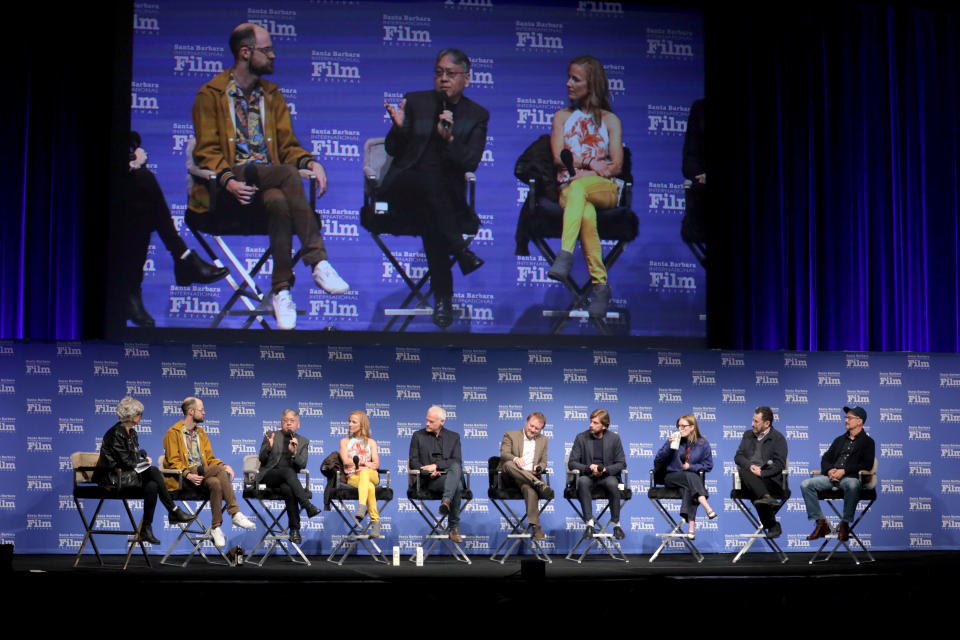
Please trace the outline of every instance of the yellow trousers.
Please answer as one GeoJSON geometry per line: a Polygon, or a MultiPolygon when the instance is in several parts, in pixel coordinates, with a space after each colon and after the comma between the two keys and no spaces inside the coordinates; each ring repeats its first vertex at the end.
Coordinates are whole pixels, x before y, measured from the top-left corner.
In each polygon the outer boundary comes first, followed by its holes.
{"type": "Polygon", "coordinates": [[[561,249],[573,252],[578,236],[592,283],[607,284],[607,274],[603,262],[602,249],[598,233],[596,207],[606,209],[616,206],[618,191],[617,184],[612,180],[598,176],[586,176],[573,181],[560,192],[559,205],[564,209],[561,249]]]}
{"type": "Polygon", "coordinates": [[[363,468],[348,477],[347,482],[350,486],[358,488],[359,497],[358,502],[367,506],[371,521],[377,521],[380,519],[377,507],[377,502],[375,494],[375,488],[379,483],[379,476],[376,470],[367,468],[363,468]]]}

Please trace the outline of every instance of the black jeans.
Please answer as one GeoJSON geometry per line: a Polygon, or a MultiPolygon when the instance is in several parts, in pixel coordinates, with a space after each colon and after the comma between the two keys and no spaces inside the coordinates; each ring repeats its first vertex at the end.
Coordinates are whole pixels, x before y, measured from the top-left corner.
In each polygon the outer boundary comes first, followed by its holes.
{"type": "Polygon", "coordinates": [[[143,525],[152,525],[153,519],[158,497],[168,512],[173,511],[175,505],[167,489],[161,473],[157,467],[152,466],[140,474],[141,486],[144,492],[143,525]]]}
{"type": "Polygon", "coordinates": [[[143,279],[143,268],[149,247],[152,232],[156,231],[165,247],[176,261],[188,248],[175,227],[163,193],[153,173],[144,167],[129,171],[125,185],[123,208],[124,212],[121,218],[122,238],[126,247],[119,252],[119,263],[117,277],[121,294],[128,294],[139,290],[143,279]]]}

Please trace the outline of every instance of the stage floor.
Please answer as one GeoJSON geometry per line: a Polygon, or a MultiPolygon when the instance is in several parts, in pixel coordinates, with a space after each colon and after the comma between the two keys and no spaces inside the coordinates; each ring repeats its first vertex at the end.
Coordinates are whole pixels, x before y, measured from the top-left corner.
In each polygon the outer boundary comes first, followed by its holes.
{"type": "MultiPolygon", "coordinates": [[[[826,563],[808,564],[813,553],[792,553],[785,564],[769,553],[746,554],[736,565],[731,562],[735,554],[705,554],[703,562],[698,564],[689,554],[674,553],[662,555],[652,564],[648,555],[630,555],[626,563],[593,553],[580,564],[552,555],[553,563],[542,563],[528,556],[513,556],[503,565],[489,560],[489,556],[471,556],[472,564],[468,565],[443,555],[430,557],[422,567],[416,567],[405,553],[398,567],[373,562],[368,556],[350,556],[341,567],[326,560],[326,556],[311,556],[312,567],[295,564],[278,554],[267,560],[263,567],[250,564],[238,567],[212,565],[196,557],[184,568],[159,564],[160,555],[150,555],[152,567],[146,567],[143,557],[135,553],[126,572],[119,569],[124,556],[104,555],[107,566],[99,567],[93,554],[85,554],[78,568],[73,567],[74,557],[63,555],[14,555],[13,572],[81,579],[89,579],[101,574],[122,575],[133,581],[197,581],[248,582],[252,581],[328,583],[373,582],[397,583],[438,580],[478,580],[539,579],[522,574],[522,565],[543,566],[545,581],[612,580],[640,580],[658,578],[695,579],[816,577],[821,576],[844,577],[902,575],[927,572],[934,566],[938,571],[952,571],[960,568],[960,552],[873,552],[877,562],[856,564],[844,552],[826,563]]],[[[185,556],[171,556],[169,562],[182,561],[185,556]]]]}

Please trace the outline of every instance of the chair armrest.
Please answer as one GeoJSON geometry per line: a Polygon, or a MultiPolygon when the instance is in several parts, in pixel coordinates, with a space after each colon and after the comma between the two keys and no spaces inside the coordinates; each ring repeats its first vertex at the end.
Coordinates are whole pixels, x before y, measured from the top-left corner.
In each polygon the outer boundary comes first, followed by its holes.
{"type": "Polygon", "coordinates": [[[162,476],[167,477],[176,477],[178,480],[178,489],[184,489],[185,476],[179,470],[161,467],[159,469],[162,476]]]}

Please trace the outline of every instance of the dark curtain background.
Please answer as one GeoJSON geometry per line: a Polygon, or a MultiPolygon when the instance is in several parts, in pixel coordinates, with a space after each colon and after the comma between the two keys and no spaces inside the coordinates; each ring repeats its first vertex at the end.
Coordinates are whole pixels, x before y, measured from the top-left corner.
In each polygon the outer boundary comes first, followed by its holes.
{"type": "Polygon", "coordinates": [[[9,146],[0,155],[0,325],[0,339],[19,338],[42,340],[103,337],[106,258],[121,249],[110,235],[108,221],[114,192],[110,180],[123,175],[129,119],[130,47],[133,11],[131,2],[111,2],[79,9],[58,9],[44,19],[42,32],[14,33],[10,51],[16,52],[4,74],[4,96],[0,103],[0,113],[9,146]]]}
{"type": "Polygon", "coordinates": [[[747,11],[709,10],[707,64],[710,155],[711,167],[712,262],[708,284],[710,337],[712,346],[759,349],[957,351],[960,347],[958,200],[960,85],[960,20],[956,11],[839,3],[823,9],[791,5],[780,19],[747,11]]]}
{"type": "MultiPolygon", "coordinates": [[[[781,7],[778,16],[725,3],[706,7],[707,83],[711,224],[708,324],[710,346],[763,349],[960,350],[960,251],[958,247],[960,135],[960,17],[957,11],[835,3],[828,8],[781,7]]],[[[13,71],[1,112],[11,146],[1,157],[0,338],[71,339],[103,337],[106,258],[123,247],[107,230],[116,190],[110,184],[124,173],[128,116],[132,2],[116,2],[89,12],[62,16],[45,37],[26,44],[22,66],[13,71]]]]}

